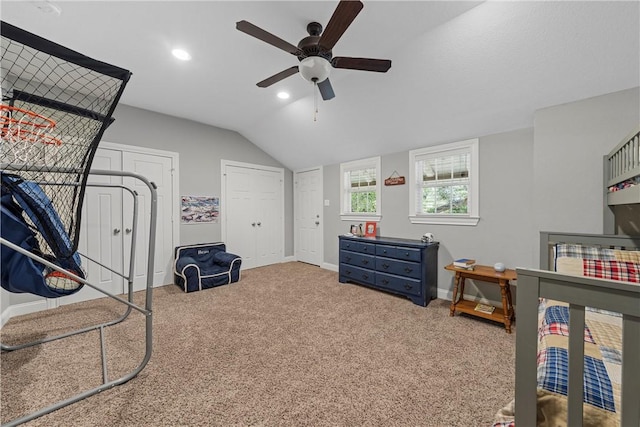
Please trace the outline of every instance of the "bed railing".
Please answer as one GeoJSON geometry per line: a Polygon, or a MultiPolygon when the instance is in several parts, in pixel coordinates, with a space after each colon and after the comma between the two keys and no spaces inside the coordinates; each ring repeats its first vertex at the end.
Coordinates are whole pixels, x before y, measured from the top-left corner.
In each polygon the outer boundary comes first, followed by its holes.
{"type": "Polygon", "coordinates": [[[623,139],[605,158],[605,179],[607,190],[607,204],[612,205],[640,203],[640,125],[623,139]]]}
{"type": "MultiPolygon", "coordinates": [[[[539,298],[547,298],[568,303],[570,312],[569,337],[568,426],[579,426],[583,425],[583,379],[585,306],[622,313],[623,333],[622,388],[621,393],[621,426],[639,427],[640,423],[640,375],[638,369],[640,365],[640,286],[632,283],[568,275],[549,271],[518,268],[518,290],[517,294],[518,326],[516,337],[516,387],[515,410],[517,426],[536,426],[537,377],[538,313],[539,298]]],[[[549,249],[556,243],[566,243],[638,250],[640,246],[640,237],[553,233],[543,232],[541,236],[541,267],[548,268],[550,264],[549,249]]]]}
{"type": "Polygon", "coordinates": [[[585,306],[620,312],[623,316],[623,351],[621,405],[621,425],[638,427],[640,420],[640,406],[638,400],[640,393],[640,380],[638,372],[640,361],[640,286],[623,282],[566,275],[547,271],[528,269],[517,269],[518,279],[517,305],[518,311],[518,326],[516,338],[516,417],[517,425],[526,426],[536,426],[537,358],[537,346],[538,298],[548,298],[569,303],[570,316],[569,331],[568,426],[581,426],[583,410],[583,377],[584,343],[583,336],[585,306]]]}

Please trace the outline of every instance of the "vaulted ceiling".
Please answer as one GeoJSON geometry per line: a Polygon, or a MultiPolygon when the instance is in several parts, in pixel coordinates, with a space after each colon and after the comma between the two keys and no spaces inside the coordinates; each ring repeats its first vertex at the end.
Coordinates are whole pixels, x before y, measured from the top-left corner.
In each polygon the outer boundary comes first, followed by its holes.
{"type": "Polygon", "coordinates": [[[258,88],[256,83],[299,62],[296,57],[236,30],[236,22],[244,19],[295,45],[306,35],[306,25],[314,20],[326,26],[338,2],[334,1],[154,1],[22,1],[2,1],[1,19],[89,56],[133,71],[133,76],[123,95],[122,103],[234,130],[292,169],[334,163],[532,126],[534,110],[638,86],[640,86],[640,3],[636,1],[576,1],[558,2],[364,1],[364,8],[333,49],[333,55],[392,59],[392,67],[386,74],[333,68],[330,78],[337,97],[328,101],[318,100],[318,115],[314,122],[314,87],[297,74],[267,88],[258,88]],[[181,63],[169,54],[173,47],[182,47],[190,51],[193,60],[181,63]],[[282,89],[292,94],[286,101],[275,96],[282,89]]]}

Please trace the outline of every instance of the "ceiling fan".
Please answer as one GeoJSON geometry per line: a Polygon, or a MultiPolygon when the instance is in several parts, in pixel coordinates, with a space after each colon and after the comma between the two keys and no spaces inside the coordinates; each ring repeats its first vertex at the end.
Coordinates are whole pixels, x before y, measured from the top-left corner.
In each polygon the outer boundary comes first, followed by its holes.
{"type": "Polygon", "coordinates": [[[391,66],[391,60],[348,57],[332,57],[332,49],[362,9],[363,5],[361,1],[341,0],[337,6],[324,31],[321,24],[314,22],[309,23],[307,27],[308,36],[304,38],[295,46],[245,20],[237,22],[235,26],[238,30],[298,57],[300,64],[284,70],[258,83],[257,86],[265,88],[299,72],[307,80],[316,84],[324,101],[334,98],[335,94],[328,77],[332,68],[338,68],[379,72],[387,72],[391,66]]]}

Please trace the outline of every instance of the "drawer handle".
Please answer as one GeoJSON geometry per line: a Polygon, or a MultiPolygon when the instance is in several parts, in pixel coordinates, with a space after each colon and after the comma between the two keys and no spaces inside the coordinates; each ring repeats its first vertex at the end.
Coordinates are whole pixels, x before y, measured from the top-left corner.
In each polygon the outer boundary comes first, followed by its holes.
{"type": "Polygon", "coordinates": [[[382,251],[385,255],[387,252],[387,250],[385,249],[382,251]]]}
{"type": "Polygon", "coordinates": [[[364,274],[363,273],[362,278],[366,280],[367,279],[370,277],[366,274],[364,274]]]}
{"type": "Polygon", "coordinates": [[[363,252],[365,252],[369,249],[367,247],[363,247],[363,252]]]}
{"type": "Polygon", "coordinates": [[[409,257],[410,253],[408,251],[407,253],[406,251],[405,256],[409,257]]]}
{"type": "Polygon", "coordinates": [[[350,248],[350,244],[348,242],[345,246],[348,248],[349,246],[350,248]]]}
{"type": "Polygon", "coordinates": [[[346,270],[348,271],[345,271],[345,275],[351,275],[352,272],[350,270],[346,270]]]}
{"type": "Polygon", "coordinates": [[[383,279],[382,281],[383,285],[385,285],[389,284],[389,281],[387,279],[383,279]]]}
{"type": "Polygon", "coordinates": [[[370,262],[366,259],[363,259],[361,260],[362,264],[366,265],[370,262]]]}
{"type": "Polygon", "coordinates": [[[408,284],[405,284],[404,287],[406,290],[409,290],[413,288],[413,286],[408,284]]]}
{"type": "Polygon", "coordinates": [[[382,267],[385,269],[387,269],[391,266],[389,264],[385,263],[383,265],[382,263],[382,267]]]}
{"type": "Polygon", "coordinates": [[[408,267],[405,267],[404,270],[406,273],[409,273],[413,271],[413,269],[408,267]]]}
{"type": "Polygon", "coordinates": [[[351,257],[349,256],[347,256],[345,257],[346,261],[350,261],[351,259],[351,257]]]}

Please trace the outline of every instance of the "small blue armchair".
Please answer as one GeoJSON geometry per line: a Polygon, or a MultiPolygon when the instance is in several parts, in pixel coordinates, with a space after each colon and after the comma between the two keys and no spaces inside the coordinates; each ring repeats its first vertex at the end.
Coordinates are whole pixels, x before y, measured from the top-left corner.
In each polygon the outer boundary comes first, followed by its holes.
{"type": "Polygon", "coordinates": [[[235,282],[240,279],[241,257],[227,252],[225,244],[220,242],[219,243],[199,244],[175,247],[174,277],[175,284],[187,292],[197,291],[235,282]]]}

